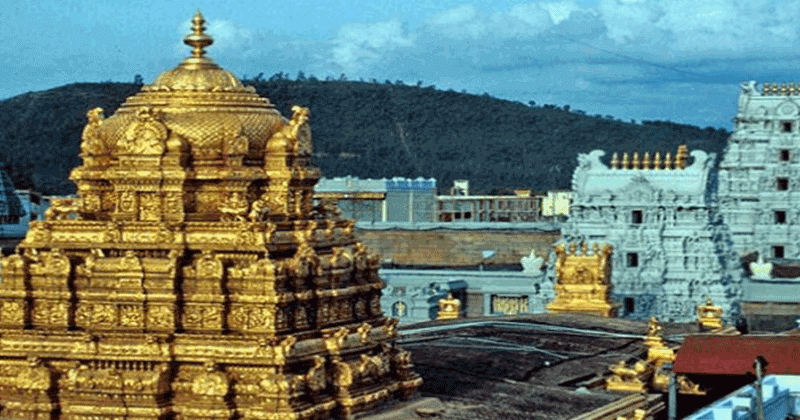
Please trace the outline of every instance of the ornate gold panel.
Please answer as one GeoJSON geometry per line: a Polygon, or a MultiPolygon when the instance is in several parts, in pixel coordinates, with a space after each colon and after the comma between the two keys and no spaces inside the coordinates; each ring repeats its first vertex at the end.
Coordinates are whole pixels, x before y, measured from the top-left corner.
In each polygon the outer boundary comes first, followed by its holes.
{"type": "Polygon", "coordinates": [[[580,245],[580,254],[575,243],[571,243],[567,251],[563,243],[555,246],[557,284],[555,285],[556,299],[547,305],[548,311],[558,313],[583,313],[594,314],[606,317],[614,316],[617,305],[608,300],[611,286],[609,282],[611,268],[610,259],[613,249],[609,244],[600,245],[594,242],[590,253],[586,242],[580,245]]]}

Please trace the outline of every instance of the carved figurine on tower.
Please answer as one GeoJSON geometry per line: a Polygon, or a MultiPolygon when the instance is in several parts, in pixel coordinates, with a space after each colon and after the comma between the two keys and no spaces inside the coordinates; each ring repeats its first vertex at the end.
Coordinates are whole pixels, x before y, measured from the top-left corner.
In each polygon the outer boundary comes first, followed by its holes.
{"type": "Polygon", "coordinates": [[[422,382],[413,371],[409,353],[394,346],[396,320],[385,318],[379,303],[383,283],[377,273],[379,259],[353,237],[353,222],[312,204],[312,190],[321,174],[307,163],[312,150],[308,109],[296,106],[288,121],[266,100],[204,54],[211,42],[199,11],[193,18],[193,31],[183,41],[193,48],[191,56],[128,99],[113,116],[105,117],[99,107],[89,111],[80,149],[83,164],[70,174],[78,189],[78,199],[56,201],[46,220],[34,223],[15,254],[3,259],[0,289],[0,415],[9,418],[87,419],[309,419],[350,418],[390,398],[407,398],[422,382]]]}
{"type": "Polygon", "coordinates": [[[571,242],[569,250],[565,250],[565,244],[555,245],[556,260],[555,265],[557,280],[555,287],[556,291],[556,298],[547,307],[548,311],[554,313],[584,313],[610,317],[615,315],[616,307],[609,299],[611,286],[609,282],[611,267],[612,246],[608,244],[599,245],[594,242],[591,254],[585,241],[581,246],[581,251],[578,255],[576,244],[571,242]]]}

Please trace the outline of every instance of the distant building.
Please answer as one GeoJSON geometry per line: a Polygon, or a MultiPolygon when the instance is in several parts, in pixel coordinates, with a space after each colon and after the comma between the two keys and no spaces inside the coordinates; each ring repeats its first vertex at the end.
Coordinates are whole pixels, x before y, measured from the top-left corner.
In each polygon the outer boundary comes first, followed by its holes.
{"type": "Polygon", "coordinates": [[[469,195],[469,184],[467,180],[456,180],[450,190],[451,195],[436,196],[436,220],[440,222],[531,222],[541,220],[541,206],[542,198],[532,196],[530,190],[515,190],[515,195],[487,195],[473,196],[469,195]]]}
{"type": "Polygon", "coordinates": [[[436,180],[420,178],[412,179],[395,177],[391,179],[360,179],[352,177],[338,177],[333,179],[322,178],[316,186],[314,198],[318,200],[327,199],[335,200],[344,217],[363,222],[435,222],[434,210],[436,193],[436,180]]]}
{"type": "Polygon", "coordinates": [[[681,322],[694,320],[696,306],[708,296],[723,308],[726,319],[738,316],[742,281],[740,261],[732,250],[716,209],[710,177],[715,156],[699,151],[692,151],[693,163],[687,166],[689,154],[681,145],[673,163],[668,153],[663,163],[657,153],[651,161],[648,153],[640,159],[635,153],[629,162],[627,153],[619,160],[615,153],[610,166],[600,161],[605,152],[598,150],[578,156],[579,165],[573,176],[573,201],[569,219],[563,230],[565,239],[612,244],[614,248],[612,260],[612,296],[621,304],[619,316],[643,318],[655,315],[664,319],[681,322]]]}
{"type": "Polygon", "coordinates": [[[454,184],[450,191],[450,196],[465,196],[469,195],[469,180],[454,180],[454,184]]]}
{"type": "Polygon", "coordinates": [[[541,211],[542,209],[542,216],[548,217],[569,216],[569,211],[572,200],[572,191],[548,191],[546,196],[542,198],[541,211]]]}
{"type": "MultiPolygon", "coordinates": [[[[344,216],[362,222],[405,222],[416,223],[439,222],[532,222],[541,220],[543,196],[533,196],[529,190],[515,190],[515,195],[487,195],[475,196],[469,195],[469,182],[465,180],[457,180],[449,191],[455,195],[436,196],[436,180],[423,178],[411,179],[397,177],[390,179],[361,179],[347,176],[320,180],[315,189],[315,199],[320,200],[324,199],[335,200],[344,216]]],[[[563,208],[564,203],[556,199],[563,208]]]]}

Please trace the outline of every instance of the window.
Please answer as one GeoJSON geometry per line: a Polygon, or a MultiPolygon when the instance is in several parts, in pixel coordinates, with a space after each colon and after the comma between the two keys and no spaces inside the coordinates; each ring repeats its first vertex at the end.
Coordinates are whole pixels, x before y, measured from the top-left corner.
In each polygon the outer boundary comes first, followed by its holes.
{"type": "Polygon", "coordinates": [[[624,306],[625,314],[630,314],[634,312],[635,312],[634,299],[630,297],[626,297],[625,299],[624,297],[624,306]]]}
{"type": "Polygon", "coordinates": [[[790,159],[790,153],[789,149],[781,149],[779,153],[779,160],[781,161],[788,162],[790,159]]]}
{"type": "Polygon", "coordinates": [[[782,123],[782,132],[786,132],[787,133],[792,131],[792,123],[790,122],[785,121],[783,122],[782,123]]]}
{"type": "Polygon", "coordinates": [[[633,210],[632,213],[632,223],[635,224],[641,224],[643,221],[643,211],[641,210],[633,210]]]}
{"type": "Polygon", "coordinates": [[[789,179],[784,177],[781,177],[777,178],[777,190],[780,191],[787,191],[789,188],[789,179]]]}
{"type": "Polygon", "coordinates": [[[786,222],[786,211],[775,211],[774,214],[775,224],[785,224],[786,222]]]}
{"type": "Polygon", "coordinates": [[[773,246],[773,257],[776,258],[784,258],[784,247],[782,246],[773,246]]]}
{"type": "Polygon", "coordinates": [[[636,253],[627,253],[627,266],[630,267],[638,267],[638,254],[636,253]]]}

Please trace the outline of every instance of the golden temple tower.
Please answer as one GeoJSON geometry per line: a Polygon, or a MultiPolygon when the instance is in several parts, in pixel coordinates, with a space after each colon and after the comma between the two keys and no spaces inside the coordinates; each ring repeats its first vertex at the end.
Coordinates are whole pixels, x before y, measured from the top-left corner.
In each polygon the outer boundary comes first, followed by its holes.
{"type": "Polygon", "coordinates": [[[213,41],[204,31],[204,20],[198,11],[193,20],[193,31],[183,41],[193,48],[191,56],[130,98],[108,119],[99,108],[89,111],[81,146],[82,165],[71,173],[79,198],[55,200],[44,221],[34,222],[16,254],[3,259],[0,297],[0,415],[7,418],[66,419],[310,419],[349,418],[387,399],[408,397],[422,382],[411,369],[410,354],[394,346],[396,319],[386,319],[379,304],[383,283],[377,275],[378,258],[353,238],[354,221],[340,220],[329,206],[312,206],[312,190],[321,174],[307,163],[312,150],[308,109],[294,106],[291,120],[284,119],[272,104],[204,54],[213,41]]]}

